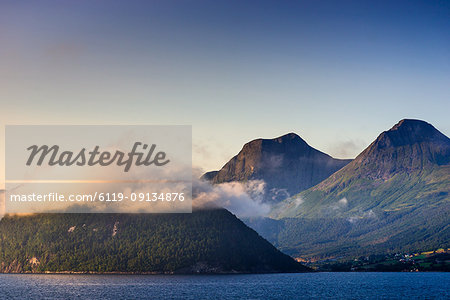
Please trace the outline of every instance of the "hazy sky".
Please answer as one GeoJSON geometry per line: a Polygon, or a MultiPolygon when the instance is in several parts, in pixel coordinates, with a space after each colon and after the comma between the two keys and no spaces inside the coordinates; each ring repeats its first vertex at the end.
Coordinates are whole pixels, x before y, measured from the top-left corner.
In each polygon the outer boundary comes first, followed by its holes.
{"type": "Polygon", "coordinates": [[[354,157],[382,131],[390,128],[402,118],[419,118],[431,123],[448,136],[450,131],[450,2],[446,1],[144,1],[0,1],[0,118],[2,127],[6,124],[193,124],[194,164],[207,170],[219,168],[248,141],[260,137],[270,138],[295,131],[315,148],[337,157],[354,157]]]}

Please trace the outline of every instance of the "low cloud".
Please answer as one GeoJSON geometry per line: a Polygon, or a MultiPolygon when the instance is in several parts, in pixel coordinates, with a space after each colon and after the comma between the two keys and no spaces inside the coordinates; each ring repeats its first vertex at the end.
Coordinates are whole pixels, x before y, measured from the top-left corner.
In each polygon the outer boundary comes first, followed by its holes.
{"type": "Polygon", "coordinates": [[[345,197],[341,199],[333,206],[333,209],[337,210],[340,209],[346,208],[348,205],[348,201],[345,197]]]}
{"type": "Polygon", "coordinates": [[[290,198],[290,193],[286,190],[288,189],[283,189],[271,188],[270,191],[271,199],[274,201],[284,200],[285,199],[290,198]]]}
{"type": "Polygon", "coordinates": [[[348,206],[348,200],[344,197],[335,203],[330,206],[331,210],[333,211],[337,211],[342,210],[348,206]]]}
{"type": "Polygon", "coordinates": [[[213,185],[208,182],[200,180],[195,180],[193,183],[193,208],[205,208],[218,207],[225,208],[229,210],[240,217],[246,217],[265,216],[269,213],[271,208],[269,204],[263,203],[264,190],[265,184],[263,180],[253,180],[245,183],[237,182],[232,182],[213,185]]]}
{"type": "MultiPolygon", "coordinates": [[[[193,208],[225,208],[240,217],[244,217],[267,216],[271,209],[271,204],[263,203],[265,192],[265,182],[261,180],[251,180],[244,183],[238,182],[232,182],[213,185],[211,183],[197,179],[204,171],[198,168],[193,168],[192,171],[192,204],[193,208]]],[[[140,207],[134,207],[135,203],[124,201],[118,206],[113,206],[104,202],[96,202],[89,205],[73,203],[67,207],[67,205],[58,211],[84,212],[108,212],[112,211],[133,212],[146,212],[144,211],[139,211],[140,207]]],[[[151,183],[142,182],[144,183],[128,183],[124,185],[113,183],[107,183],[101,186],[106,191],[113,193],[123,192],[127,194],[132,191],[136,193],[144,193],[149,191],[151,183]]],[[[152,203],[152,212],[160,212],[168,211],[166,203],[161,203],[161,208],[158,203],[152,203]]],[[[0,218],[5,214],[4,210],[5,192],[0,190],[0,218]]],[[[81,193],[94,193],[100,188],[99,184],[93,184],[81,193]]],[[[173,183],[167,186],[168,192],[171,190],[178,190],[173,183]]],[[[162,189],[160,182],[157,188],[162,189]]],[[[177,211],[176,206],[172,211],[177,211]]]]}
{"type": "Polygon", "coordinates": [[[355,223],[360,220],[365,219],[377,219],[377,216],[373,210],[368,210],[370,211],[362,212],[354,216],[349,217],[347,220],[351,223],[355,223]]]}
{"type": "Polygon", "coordinates": [[[305,201],[299,196],[297,196],[293,201],[293,202],[295,206],[295,208],[299,208],[297,207],[299,206],[305,201]]]}

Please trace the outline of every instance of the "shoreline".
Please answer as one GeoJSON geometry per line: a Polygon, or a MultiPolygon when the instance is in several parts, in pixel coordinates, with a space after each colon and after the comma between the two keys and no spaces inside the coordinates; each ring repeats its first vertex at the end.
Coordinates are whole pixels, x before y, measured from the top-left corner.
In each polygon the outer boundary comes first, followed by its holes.
{"type": "Polygon", "coordinates": [[[48,271],[44,272],[0,272],[0,275],[170,275],[229,275],[253,275],[276,274],[300,274],[323,273],[450,273],[449,271],[319,271],[315,270],[310,272],[209,272],[192,272],[188,273],[182,272],[84,272],[70,271],[52,272],[48,271]]]}
{"type": "Polygon", "coordinates": [[[44,272],[0,272],[0,275],[6,274],[27,275],[237,275],[276,274],[289,274],[312,273],[318,273],[317,271],[303,272],[240,272],[236,271],[222,272],[162,272],[101,272],[85,271],[87,272],[79,271],[60,271],[56,272],[50,271],[46,271],[44,272]]]}

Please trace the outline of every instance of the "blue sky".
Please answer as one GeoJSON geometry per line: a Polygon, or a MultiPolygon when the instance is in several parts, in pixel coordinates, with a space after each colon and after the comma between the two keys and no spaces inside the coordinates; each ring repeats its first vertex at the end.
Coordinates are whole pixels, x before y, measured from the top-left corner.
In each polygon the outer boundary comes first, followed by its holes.
{"type": "Polygon", "coordinates": [[[346,158],[356,156],[382,131],[390,128],[402,118],[418,118],[430,122],[446,135],[450,134],[450,2],[444,1],[38,1],[1,1],[0,6],[0,125],[11,124],[193,124],[194,164],[207,170],[219,168],[249,140],[260,137],[270,138],[295,131],[315,148],[337,157],[346,158]]]}

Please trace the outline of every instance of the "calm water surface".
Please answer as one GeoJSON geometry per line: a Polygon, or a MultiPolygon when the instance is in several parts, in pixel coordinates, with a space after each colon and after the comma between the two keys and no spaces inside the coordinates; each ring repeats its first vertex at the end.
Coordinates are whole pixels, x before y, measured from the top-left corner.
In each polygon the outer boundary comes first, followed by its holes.
{"type": "Polygon", "coordinates": [[[0,274],[0,298],[44,299],[300,299],[307,298],[334,299],[340,298],[353,299],[450,299],[450,273],[315,273],[313,274],[274,274],[252,275],[194,275],[190,276],[166,275],[26,275],[0,274]]]}

